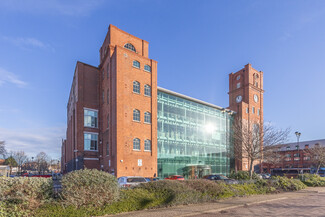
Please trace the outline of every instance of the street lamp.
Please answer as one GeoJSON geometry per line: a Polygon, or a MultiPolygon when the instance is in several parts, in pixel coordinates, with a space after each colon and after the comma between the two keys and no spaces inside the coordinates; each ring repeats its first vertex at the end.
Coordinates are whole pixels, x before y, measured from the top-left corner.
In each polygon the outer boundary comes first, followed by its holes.
{"type": "Polygon", "coordinates": [[[297,144],[299,148],[299,139],[301,135],[301,133],[297,131],[296,130],[295,134],[297,138],[297,144]]]}
{"type": "MultiPolygon", "coordinates": [[[[298,151],[299,149],[299,139],[301,135],[301,133],[297,131],[296,130],[295,134],[297,138],[297,149],[298,151]]],[[[299,155],[298,155],[300,158],[300,155],[299,150],[298,153],[299,155]]],[[[298,170],[299,173],[299,168],[298,170]]],[[[302,174],[302,169],[301,172],[302,174]]],[[[299,167],[299,165],[297,166],[299,167]]]]}

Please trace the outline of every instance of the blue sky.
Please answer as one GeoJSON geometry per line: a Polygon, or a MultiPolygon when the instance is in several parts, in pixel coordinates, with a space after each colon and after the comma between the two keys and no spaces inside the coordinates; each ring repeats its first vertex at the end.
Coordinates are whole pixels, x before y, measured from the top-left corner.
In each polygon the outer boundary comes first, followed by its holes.
{"type": "Polygon", "coordinates": [[[104,39],[109,23],[149,42],[149,57],[158,61],[158,85],[162,87],[224,107],[228,107],[228,73],[239,71],[246,63],[251,63],[253,67],[264,72],[264,119],[281,128],[289,127],[293,130],[290,141],[295,141],[294,131],[298,130],[302,133],[301,140],[309,140],[325,138],[325,91],[324,87],[325,73],[325,1],[301,1],[297,0],[277,1],[250,0],[224,1],[180,0],[176,1],[156,0],[120,0],[116,1],[92,0],[67,1],[51,0],[0,0],[0,140],[6,140],[8,150],[25,150],[31,157],[43,150],[54,158],[60,157],[61,139],[65,137],[66,119],[66,106],[75,66],[77,60],[96,66],[99,64],[99,49],[104,39]]]}

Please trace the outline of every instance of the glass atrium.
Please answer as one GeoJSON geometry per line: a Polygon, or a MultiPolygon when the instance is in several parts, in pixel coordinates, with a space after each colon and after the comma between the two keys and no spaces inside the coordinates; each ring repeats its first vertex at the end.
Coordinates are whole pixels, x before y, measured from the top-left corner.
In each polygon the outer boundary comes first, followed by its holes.
{"type": "Polygon", "coordinates": [[[214,173],[228,175],[233,165],[233,160],[229,156],[230,144],[230,130],[233,119],[231,112],[226,112],[225,109],[161,88],[158,88],[158,177],[164,178],[170,175],[182,175],[187,179],[201,178],[202,176],[214,173]]]}

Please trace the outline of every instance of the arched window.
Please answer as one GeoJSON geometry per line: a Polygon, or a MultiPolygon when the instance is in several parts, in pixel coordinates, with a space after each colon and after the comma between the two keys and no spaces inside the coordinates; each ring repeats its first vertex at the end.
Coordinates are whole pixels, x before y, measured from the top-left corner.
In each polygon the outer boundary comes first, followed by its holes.
{"type": "Polygon", "coordinates": [[[145,140],[144,146],[144,150],[147,151],[151,151],[151,141],[149,140],[145,140]]]}
{"type": "Polygon", "coordinates": [[[140,111],[136,109],[134,109],[133,112],[133,121],[140,121],[140,111]]]}
{"type": "Polygon", "coordinates": [[[140,94],[140,83],[136,81],[134,81],[133,84],[133,92],[136,93],[140,94]]]}
{"type": "Polygon", "coordinates": [[[147,112],[145,112],[144,122],[147,123],[151,123],[151,113],[147,112]]]}
{"type": "Polygon", "coordinates": [[[128,43],[124,45],[124,48],[128,49],[134,52],[136,52],[136,50],[134,46],[130,43],[128,43]]]}
{"type": "Polygon", "coordinates": [[[140,150],[140,139],[136,138],[133,140],[133,150],[140,150]]]}
{"type": "Polygon", "coordinates": [[[145,71],[150,72],[151,72],[151,67],[149,65],[145,65],[144,68],[145,71]]]}
{"type": "Polygon", "coordinates": [[[138,68],[140,68],[140,62],[135,60],[133,62],[133,67],[138,68]]]}
{"type": "Polygon", "coordinates": [[[151,96],[151,87],[149,85],[145,85],[144,88],[144,95],[147,96],[151,96]]]}

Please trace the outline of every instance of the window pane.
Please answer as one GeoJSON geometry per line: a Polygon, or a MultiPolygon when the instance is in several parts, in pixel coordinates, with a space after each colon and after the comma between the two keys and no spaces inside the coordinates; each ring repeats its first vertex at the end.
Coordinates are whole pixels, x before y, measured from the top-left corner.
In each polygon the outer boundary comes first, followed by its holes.
{"type": "Polygon", "coordinates": [[[145,65],[144,68],[145,71],[150,72],[151,72],[151,67],[149,65],[145,65]]]}
{"type": "Polygon", "coordinates": [[[133,140],[133,149],[136,150],[140,150],[140,140],[136,138],[136,139],[133,140]]]}
{"type": "Polygon", "coordinates": [[[145,151],[151,151],[151,141],[149,140],[145,140],[145,151]]]}
{"type": "Polygon", "coordinates": [[[97,148],[97,143],[98,135],[96,134],[84,133],[84,150],[97,150],[98,146],[97,148]]]}
{"type": "Polygon", "coordinates": [[[151,96],[151,87],[149,85],[145,85],[145,95],[147,96],[151,96]]]}
{"type": "Polygon", "coordinates": [[[133,84],[133,92],[138,93],[140,93],[140,83],[136,81],[134,81],[133,84]]]}
{"type": "Polygon", "coordinates": [[[147,123],[151,123],[151,114],[149,112],[145,112],[145,117],[144,122],[147,123]]]}
{"type": "Polygon", "coordinates": [[[136,121],[140,121],[140,111],[135,109],[133,112],[133,120],[136,121]]]}
{"type": "Polygon", "coordinates": [[[84,126],[87,127],[93,127],[97,128],[98,127],[98,123],[97,116],[98,118],[98,113],[99,112],[95,111],[84,109],[84,126]]]}
{"type": "Polygon", "coordinates": [[[140,68],[140,62],[139,62],[135,60],[133,62],[133,66],[137,68],[140,68]]]}
{"type": "Polygon", "coordinates": [[[128,43],[124,45],[124,48],[126,48],[134,52],[136,52],[136,50],[134,46],[130,43],[128,43]]]}

